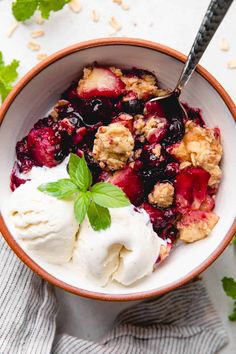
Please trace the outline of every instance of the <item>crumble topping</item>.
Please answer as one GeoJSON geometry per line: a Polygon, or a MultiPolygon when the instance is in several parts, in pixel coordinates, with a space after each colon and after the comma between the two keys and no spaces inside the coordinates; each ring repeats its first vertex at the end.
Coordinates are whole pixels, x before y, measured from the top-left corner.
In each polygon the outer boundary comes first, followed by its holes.
{"type": "Polygon", "coordinates": [[[141,135],[143,134],[143,130],[145,126],[145,120],[143,115],[139,114],[138,114],[134,116],[134,131],[136,135],[141,135]]]}
{"type": "Polygon", "coordinates": [[[147,98],[153,96],[158,96],[159,94],[159,90],[157,86],[156,78],[152,75],[144,74],[146,75],[142,75],[142,77],[134,76],[130,76],[122,75],[121,80],[125,83],[127,92],[128,91],[132,91],[136,94],[138,99],[142,99],[147,98]]]}
{"type": "Polygon", "coordinates": [[[153,154],[157,157],[159,158],[161,154],[161,145],[160,144],[156,144],[154,148],[152,150],[153,154]]]}
{"type": "Polygon", "coordinates": [[[154,190],[149,194],[148,199],[151,204],[156,204],[157,206],[165,208],[170,206],[173,202],[174,194],[174,189],[173,185],[167,182],[165,183],[158,183],[154,186],[154,190]]]}
{"type": "Polygon", "coordinates": [[[191,243],[202,239],[209,235],[209,234],[216,224],[218,222],[219,218],[215,213],[211,212],[192,211],[182,217],[182,218],[177,224],[177,228],[180,233],[180,240],[185,241],[183,242],[191,243]]]}
{"type": "Polygon", "coordinates": [[[113,66],[108,68],[118,77],[121,77],[122,75],[122,71],[119,69],[113,66]]]}
{"type": "Polygon", "coordinates": [[[93,156],[96,160],[100,162],[100,166],[106,166],[107,169],[112,170],[116,170],[120,169],[124,167],[127,161],[132,155],[134,147],[134,140],[132,135],[128,128],[119,123],[112,123],[107,126],[103,126],[99,128],[96,134],[93,149],[93,156]]]}
{"type": "Polygon", "coordinates": [[[187,121],[185,128],[185,134],[182,141],[172,146],[170,152],[181,162],[190,162],[193,166],[197,167],[201,167],[208,171],[211,175],[210,179],[208,183],[211,188],[219,184],[221,177],[221,171],[218,165],[221,159],[222,155],[222,146],[218,135],[214,129],[210,128],[204,128],[198,125],[192,121],[187,121]]]}
{"type": "Polygon", "coordinates": [[[153,132],[153,129],[161,129],[166,126],[165,125],[165,124],[161,118],[155,117],[149,117],[151,118],[147,119],[146,123],[143,129],[143,132],[146,138],[153,132]]]}

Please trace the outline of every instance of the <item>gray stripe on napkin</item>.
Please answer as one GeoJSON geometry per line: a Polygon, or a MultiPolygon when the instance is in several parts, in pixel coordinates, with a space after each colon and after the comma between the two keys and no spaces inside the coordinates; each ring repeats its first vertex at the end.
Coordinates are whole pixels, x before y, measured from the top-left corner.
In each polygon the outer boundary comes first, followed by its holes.
{"type": "Polygon", "coordinates": [[[66,334],[56,335],[56,323],[57,305],[52,286],[41,279],[25,266],[14,254],[0,236],[0,354],[135,354],[150,354],[154,353],[169,354],[215,354],[228,343],[227,335],[218,316],[211,303],[204,287],[200,281],[193,282],[161,297],[143,302],[124,310],[117,318],[113,327],[104,339],[98,343],[76,338],[66,334]]]}

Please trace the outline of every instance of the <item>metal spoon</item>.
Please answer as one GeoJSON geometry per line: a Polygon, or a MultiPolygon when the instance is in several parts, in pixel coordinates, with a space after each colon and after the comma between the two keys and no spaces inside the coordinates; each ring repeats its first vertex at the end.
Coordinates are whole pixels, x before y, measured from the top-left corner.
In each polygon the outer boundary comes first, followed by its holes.
{"type": "Polygon", "coordinates": [[[170,104],[172,107],[172,112],[176,117],[176,115],[188,118],[185,110],[179,101],[179,97],[184,87],[187,83],[194,71],[196,67],[217,29],[224,17],[233,1],[234,0],[212,0],[208,8],[198,31],[193,44],[186,61],[177,84],[174,90],[169,93],[165,95],[154,98],[149,101],[151,103],[159,101],[164,110],[170,110],[170,104]]]}

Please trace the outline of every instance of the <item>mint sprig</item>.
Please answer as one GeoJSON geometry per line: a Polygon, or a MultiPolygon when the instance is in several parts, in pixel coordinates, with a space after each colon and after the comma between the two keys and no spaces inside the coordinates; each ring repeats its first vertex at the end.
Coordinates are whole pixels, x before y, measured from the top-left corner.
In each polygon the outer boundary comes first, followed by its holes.
{"type": "MultiPolygon", "coordinates": [[[[222,280],[223,288],[227,296],[231,297],[232,299],[236,300],[236,283],[233,278],[224,277],[222,280]]],[[[234,321],[236,321],[236,301],[234,301],[234,307],[233,311],[229,316],[229,320],[234,321]]]]}
{"type": "Polygon", "coordinates": [[[12,83],[17,79],[18,75],[17,69],[19,65],[19,61],[15,60],[12,61],[10,65],[5,65],[4,61],[3,60],[2,52],[0,52],[0,93],[1,101],[3,102],[9,93],[12,89],[13,88],[12,83]]]}
{"type": "Polygon", "coordinates": [[[92,185],[92,175],[84,157],[79,157],[74,154],[70,154],[69,165],[69,178],[60,180],[53,182],[42,184],[38,187],[40,191],[59,199],[74,199],[74,211],[75,217],[79,224],[82,224],[87,213],[90,223],[93,229],[97,231],[108,228],[111,224],[111,216],[108,208],[115,208],[124,207],[130,205],[130,201],[122,190],[118,187],[108,183],[100,182],[92,185]]]}
{"type": "Polygon", "coordinates": [[[65,5],[71,1],[72,0],[17,0],[12,3],[12,12],[17,21],[24,21],[32,17],[36,10],[40,10],[43,18],[48,19],[51,11],[58,11],[62,9],[65,5]]]}

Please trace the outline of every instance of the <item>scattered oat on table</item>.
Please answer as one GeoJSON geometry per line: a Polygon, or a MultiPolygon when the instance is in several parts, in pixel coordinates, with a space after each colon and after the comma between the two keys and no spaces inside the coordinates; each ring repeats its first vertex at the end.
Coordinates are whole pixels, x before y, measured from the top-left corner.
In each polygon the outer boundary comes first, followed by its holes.
{"type": "Polygon", "coordinates": [[[80,0],[72,0],[69,4],[70,9],[74,12],[78,13],[82,10],[82,6],[81,5],[80,0]]]}
{"type": "Polygon", "coordinates": [[[122,3],[121,8],[122,6],[122,9],[126,11],[130,9],[130,6],[128,4],[122,3]]]}
{"type": "Polygon", "coordinates": [[[29,41],[27,45],[28,48],[33,51],[39,51],[41,47],[37,42],[33,41],[29,41]]]}
{"type": "Polygon", "coordinates": [[[230,69],[236,69],[236,58],[234,59],[232,59],[227,62],[227,67],[230,69]]]}
{"type": "Polygon", "coordinates": [[[18,28],[19,24],[20,23],[16,22],[10,26],[7,32],[7,37],[10,38],[14,33],[17,28],[18,28]]]}
{"type": "Polygon", "coordinates": [[[230,47],[229,42],[226,40],[228,39],[222,38],[219,45],[220,49],[220,50],[225,51],[229,51],[230,47]]]}
{"type": "Polygon", "coordinates": [[[44,36],[45,32],[42,30],[33,30],[31,33],[31,37],[34,38],[36,38],[44,36]]]}
{"type": "Polygon", "coordinates": [[[100,16],[97,12],[96,10],[92,10],[91,14],[91,18],[93,22],[98,22],[100,18],[100,16]]]}
{"type": "Polygon", "coordinates": [[[38,25],[42,25],[44,23],[44,19],[40,16],[38,16],[35,20],[35,21],[38,25]]]}
{"type": "Polygon", "coordinates": [[[48,55],[43,53],[39,53],[38,55],[37,53],[37,58],[40,62],[41,61],[47,58],[48,56],[48,55]]]}
{"type": "Polygon", "coordinates": [[[110,25],[114,30],[116,32],[120,31],[122,28],[122,27],[118,22],[115,17],[111,17],[111,18],[109,22],[110,25]]]}
{"type": "Polygon", "coordinates": [[[125,10],[125,11],[130,9],[130,6],[127,4],[123,3],[123,0],[113,0],[113,2],[119,5],[119,7],[120,5],[122,9],[125,10]]]}

